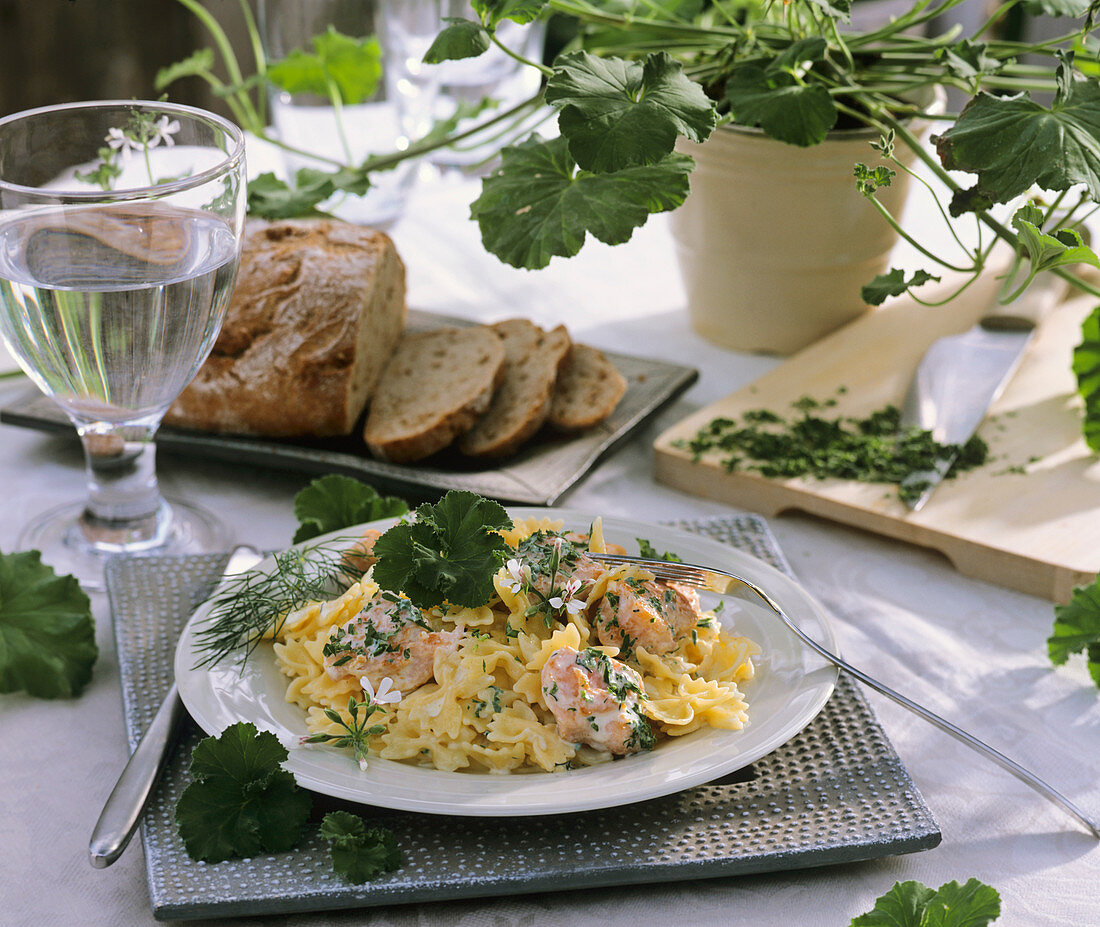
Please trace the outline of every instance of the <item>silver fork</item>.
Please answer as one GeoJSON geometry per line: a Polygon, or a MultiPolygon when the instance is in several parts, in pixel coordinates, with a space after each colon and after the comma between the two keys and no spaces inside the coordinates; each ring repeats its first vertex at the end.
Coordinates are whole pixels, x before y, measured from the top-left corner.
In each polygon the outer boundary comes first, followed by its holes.
{"type": "Polygon", "coordinates": [[[635,564],[644,567],[659,579],[678,582],[718,594],[729,595],[757,605],[762,605],[774,612],[792,633],[809,648],[853,677],[914,713],[990,759],[1050,801],[1058,805],[1084,825],[1093,836],[1100,839],[1100,827],[1062,793],[997,750],[921,705],[904,696],[850,664],[815,641],[800,629],[775,601],[757,585],[737,575],[724,571],[692,564],[670,562],[639,557],[591,553],[595,559],[611,564],[635,564]]]}

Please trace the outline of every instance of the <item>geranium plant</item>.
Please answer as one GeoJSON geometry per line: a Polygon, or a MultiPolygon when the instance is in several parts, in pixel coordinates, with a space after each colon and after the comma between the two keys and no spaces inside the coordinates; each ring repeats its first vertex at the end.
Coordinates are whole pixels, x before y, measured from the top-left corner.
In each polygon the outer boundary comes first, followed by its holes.
{"type": "MultiPolygon", "coordinates": [[[[928,259],[928,266],[910,274],[894,268],[864,286],[863,299],[874,304],[933,280],[946,269],[960,275],[962,289],[984,271],[995,242],[1005,241],[1018,257],[1001,290],[1006,301],[1021,293],[1039,273],[1052,270],[1099,297],[1100,289],[1072,271],[1073,265],[1100,263],[1082,235],[1083,224],[1100,202],[1100,65],[1092,35],[1095,8],[1086,0],[1005,0],[968,36],[955,27],[935,36],[927,33],[931,23],[946,21],[963,0],[916,0],[888,24],[860,31],[851,25],[851,0],[472,0],[469,17],[446,21],[424,59],[432,63],[479,56],[495,44],[545,76],[537,96],[507,113],[483,112],[474,127],[458,131],[460,113],[405,151],[373,157],[361,164],[302,171],[288,184],[266,175],[250,189],[250,207],[256,215],[283,216],[307,213],[335,191],[362,192],[372,172],[473,135],[491,133],[540,107],[556,117],[556,131],[505,146],[471,209],[487,249],[512,266],[534,269],[577,252],[589,235],[612,245],[627,241],[650,214],[673,209],[686,199],[693,160],[675,149],[678,137],[701,142],[723,123],[757,127],[781,143],[811,147],[839,128],[871,128],[879,135],[874,147],[889,166],[853,165],[853,190],[877,203],[883,216],[928,259]],[[911,148],[935,180],[928,190],[939,198],[946,231],[935,244],[914,241],[875,196],[906,166],[897,155],[900,147],[911,148]],[[552,12],[576,23],[576,35],[550,64],[527,60],[500,44],[496,31],[504,19],[526,24],[552,12]],[[1002,37],[1001,24],[1020,11],[1045,14],[1067,24],[1061,36],[1031,42],[1002,37]],[[935,86],[960,90],[970,99],[959,114],[926,112],[915,100],[935,86]],[[921,145],[908,126],[918,116],[935,120],[934,152],[921,145]],[[970,174],[970,184],[959,185],[949,172],[970,174]],[[963,222],[975,225],[976,235],[959,234],[963,222]]],[[[162,85],[183,74],[200,74],[225,95],[248,130],[266,136],[260,106],[249,99],[266,82],[295,80],[295,67],[264,62],[256,40],[257,76],[246,81],[221,35],[229,82],[214,77],[212,54],[205,51],[163,73],[162,85]]],[[[1100,419],[1100,395],[1091,395],[1096,371],[1078,371],[1089,406],[1100,419]]],[[[180,0],[205,18],[217,37],[221,30],[197,0],[180,0]]],[[[324,67],[325,45],[318,43],[313,70],[324,67]]],[[[349,68],[354,55],[345,46],[340,66],[349,68]]],[[[364,54],[362,67],[377,67],[377,59],[364,54]]],[[[326,92],[339,93],[338,82],[329,79],[326,92]]]]}

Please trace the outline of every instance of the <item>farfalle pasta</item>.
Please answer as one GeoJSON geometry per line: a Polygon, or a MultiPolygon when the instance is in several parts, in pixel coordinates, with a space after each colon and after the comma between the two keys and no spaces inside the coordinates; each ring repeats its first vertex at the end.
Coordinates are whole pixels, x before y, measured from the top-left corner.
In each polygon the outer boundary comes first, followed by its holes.
{"type": "Polygon", "coordinates": [[[737,730],[748,722],[748,708],[740,686],[753,676],[756,644],[722,629],[713,613],[697,610],[689,628],[652,635],[639,621],[659,624],[660,609],[674,597],[649,574],[634,566],[605,567],[586,554],[607,550],[599,520],[586,537],[561,533],[561,524],[547,521],[519,521],[502,533],[515,554],[494,578],[495,596],[483,607],[415,609],[408,600],[381,591],[369,572],[335,600],[311,603],[285,616],[273,640],[276,663],[288,680],[286,699],[306,711],[309,731],[337,735],[342,727],[325,714],[328,708],[349,723],[348,700],[372,693],[384,672],[402,697],[371,716],[370,755],[445,769],[487,772],[558,771],[648,749],[706,726],[737,730]]]}

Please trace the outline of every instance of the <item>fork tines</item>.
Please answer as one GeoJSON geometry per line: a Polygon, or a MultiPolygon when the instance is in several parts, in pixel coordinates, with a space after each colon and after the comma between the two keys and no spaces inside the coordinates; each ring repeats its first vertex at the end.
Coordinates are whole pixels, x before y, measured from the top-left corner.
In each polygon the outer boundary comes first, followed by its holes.
{"type": "Polygon", "coordinates": [[[589,557],[610,564],[635,564],[643,567],[653,573],[656,578],[668,581],[673,581],[706,588],[707,584],[707,569],[695,565],[649,558],[632,556],[589,552],[589,557]]]}

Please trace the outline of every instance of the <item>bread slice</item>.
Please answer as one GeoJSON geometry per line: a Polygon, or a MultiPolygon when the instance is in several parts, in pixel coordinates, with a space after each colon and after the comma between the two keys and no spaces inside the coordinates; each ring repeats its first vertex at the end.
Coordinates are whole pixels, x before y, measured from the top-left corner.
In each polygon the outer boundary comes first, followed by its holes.
{"type": "Polygon", "coordinates": [[[487,410],[503,371],[505,350],[501,338],[488,326],[446,328],[408,334],[401,341],[385,369],[371,402],[364,432],[364,440],[375,457],[394,462],[412,462],[428,456],[451,444],[455,438],[469,430],[487,410]]]}
{"type": "Polygon", "coordinates": [[[502,339],[505,352],[505,360],[502,380],[485,415],[459,441],[459,448],[464,454],[477,457],[500,457],[513,453],[543,425],[550,410],[551,398],[559,370],[570,348],[571,340],[563,325],[548,332],[526,319],[511,319],[491,326],[502,339]]]}
{"type": "Polygon", "coordinates": [[[606,419],[613,412],[626,390],[626,381],[604,354],[591,346],[575,343],[572,347],[556,383],[548,419],[550,424],[561,430],[572,431],[588,428],[606,419]]]}
{"type": "Polygon", "coordinates": [[[238,279],[222,329],[205,364],[167,413],[166,424],[205,431],[288,437],[348,435],[352,432],[405,326],[405,269],[390,238],[380,232],[336,220],[251,221],[246,226],[238,279]]]}

